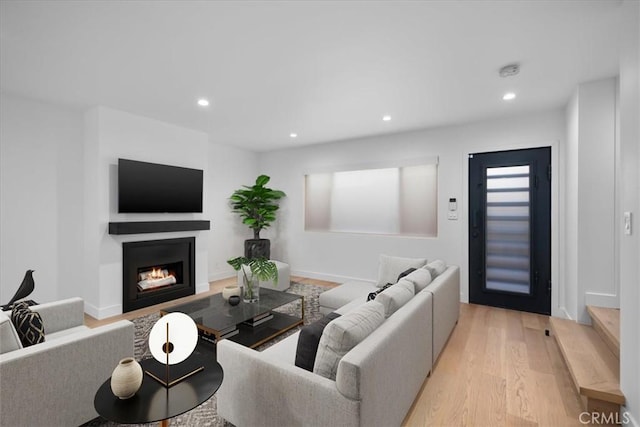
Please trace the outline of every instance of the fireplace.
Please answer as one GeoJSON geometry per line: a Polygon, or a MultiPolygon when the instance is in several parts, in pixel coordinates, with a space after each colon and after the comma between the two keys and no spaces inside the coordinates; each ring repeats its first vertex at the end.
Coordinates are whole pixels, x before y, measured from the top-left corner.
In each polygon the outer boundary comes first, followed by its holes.
{"type": "Polygon", "coordinates": [[[186,238],[170,239],[123,243],[123,313],[190,295],[195,294],[195,237],[186,238]]]}

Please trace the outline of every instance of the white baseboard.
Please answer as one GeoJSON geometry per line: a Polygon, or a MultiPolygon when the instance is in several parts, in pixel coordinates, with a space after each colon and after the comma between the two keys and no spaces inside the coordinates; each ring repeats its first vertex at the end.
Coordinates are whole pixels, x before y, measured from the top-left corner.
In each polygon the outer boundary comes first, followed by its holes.
{"type": "Polygon", "coordinates": [[[210,282],[235,277],[235,271],[234,274],[230,274],[229,271],[219,271],[221,272],[210,273],[208,280],[210,282]]]}
{"type": "Polygon", "coordinates": [[[198,294],[204,292],[209,291],[210,287],[210,286],[208,282],[204,282],[196,285],[195,293],[198,294]]]}
{"type": "Polygon", "coordinates": [[[374,283],[376,282],[373,280],[354,277],[328,274],[308,271],[298,270],[294,270],[290,272],[292,276],[300,276],[320,280],[330,281],[339,283],[343,283],[349,281],[360,281],[374,283]]]}
{"type": "MultiPolygon", "coordinates": [[[[84,312],[98,320],[118,315],[123,314],[123,308],[121,304],[117,304],[103,308],[99,308],[92,304],[88,303],[85,300],[84,307],[84,312]]],[[[198,294],[204,292],[209,291],[210,287],[209,282],[204,282],[196,285],[195,293],[198,294]]]]}
{"type": "Polygon", "coordinates": [[[565,318],[569,320],[574,320],[570,314],[568,312],[565,307],[560,307],[560,311],[564,318],[565,318]]]}
{"type": "Polygon", "coordinates": [[[88,303],[85,301],[84,305],[84,309],[85,313],[86,313],[94,318],[99,320],[114,316],[119,315],[123,313],[121,304],[118,304],[103,308],[99,308],[92,304],[88,303]]]}
{"type": "Polygon", "coordinates": [[[616,294],[606,294],[590,292],[585,292],[585,305],[589,305],[594,306],[610,308],[619,308],[619,300],[616,294]]]}

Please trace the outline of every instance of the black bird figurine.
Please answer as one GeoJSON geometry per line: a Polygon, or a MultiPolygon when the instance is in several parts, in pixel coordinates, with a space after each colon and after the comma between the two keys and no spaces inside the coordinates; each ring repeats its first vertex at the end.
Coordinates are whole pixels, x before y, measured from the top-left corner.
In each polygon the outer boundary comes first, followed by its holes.
{"type": "Polygon", "coordinates": [[[30,270],[29,268],[26,272],[22,282],[18,289],[7,305],[9,306],[18,300],[25,298],[33,292],[35,285],[32,273],[36,270],[30,270]]]}

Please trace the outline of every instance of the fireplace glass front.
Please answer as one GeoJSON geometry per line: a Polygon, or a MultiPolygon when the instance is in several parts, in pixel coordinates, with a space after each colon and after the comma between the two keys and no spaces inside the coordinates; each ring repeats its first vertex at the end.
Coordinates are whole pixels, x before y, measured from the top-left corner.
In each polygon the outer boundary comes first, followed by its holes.
{"type": "Polygon", "coordinates": [[[195,237],[123,243],[123,313],[152,305],[195,294],[195,237]]]}

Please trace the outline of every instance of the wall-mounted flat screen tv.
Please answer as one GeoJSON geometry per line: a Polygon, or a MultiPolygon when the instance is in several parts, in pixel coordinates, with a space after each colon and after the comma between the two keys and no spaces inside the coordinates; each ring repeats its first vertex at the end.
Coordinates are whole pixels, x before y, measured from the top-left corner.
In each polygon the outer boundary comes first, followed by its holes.
{"type": "Polygon", "coordinates": [[[118,159],[118,213],[201,213],[203,208],[203,171],[195,169],[123,159],[118,159]]]}

